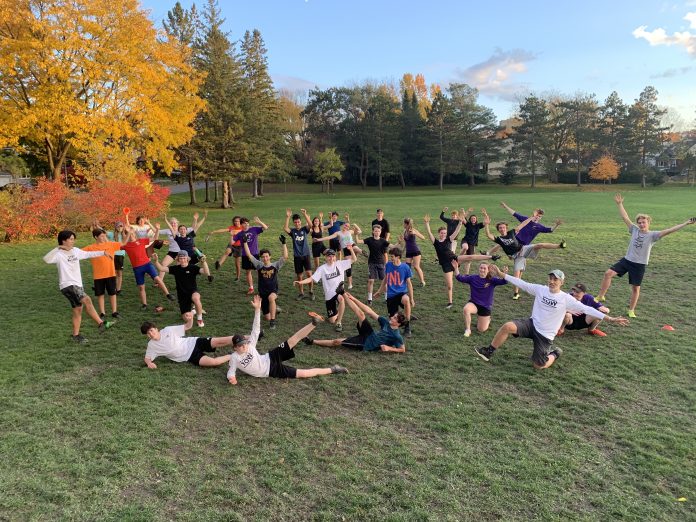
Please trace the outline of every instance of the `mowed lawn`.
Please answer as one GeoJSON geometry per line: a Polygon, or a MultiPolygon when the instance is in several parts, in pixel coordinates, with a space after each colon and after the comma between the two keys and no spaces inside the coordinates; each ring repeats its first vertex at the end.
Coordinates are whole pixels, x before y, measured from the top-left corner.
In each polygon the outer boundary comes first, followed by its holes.
{"type": "MultiPolygon", "coordinates": [[[[627,329],[605,324],[606,339],[575,331],[557,339],[565,354],[551,369],[539,372],[530,367],[530,340],[510,340],[488,364],[474,355],[473,347],[486,345],[503,321],[530,316],[532,297],[511,301],[512,288],[497,289],[491,331],[465,338],[461,309],[468,298],[468,287],[455,282],[455,307],[446,311],[442,278],[430,244],[422,242],[427,287],[416,287],[414,334],[404,354],[365,353],[300,345],[292,364],[300,368],[344,364],[351,373],[299,381],[240,377],[236,388],[225,381],[226,367],[208,370],[158,359],[155,372],[144,366],[145,339],[138,328],[146,318],[164,326],[180,322],[178,311],[147,283],[150,305],[165,304],[163,314],[141,312],[130,267],[127,263],[120,309],[124,318],[102,336],[85,316],[82,332],[91,342],[83,347],[70,342],[70,305],[59,292],[56,269],[41,260],[56,241],[0,245],[0,304],[3,332],[0,371],[0,520],[472,520],[693,520],[696,497],[696,266],[696,226],[691,226],[655,244],[635,319],[627,329]]],[[[566,221],[556,233],[538,240],[568,240],[568,250],[547,251],[529,265],[526,279],[544,284],[548,270],[560,267],[567,274],[565,289],[580,281],[596,294],[605,268],[624,255],[629,237],[612,198],[614,186],[586,190],[473,188],[343,191],[334,196],[322,195],[315,186],[296,186],[255,201],[242,194],[235,210],[211,209],[198,244],[212,261],[226,246],[225,234],[203,242],[206,232],[229,225],[232,215],[259,216],[272,228],[260,238],[276,259],[285,208],[347,212],[367,231],[376,207],[382,207],[394,230],[400,230],[403,216],[413,216],[423,232],[422,215],[431,213],[435,226],[442,206],[487,208],[494,221],[511,218],[498,204],[501,199],[524,214],[542,205],[547,225],[557,216],[566,221]]],[[[205,329],[192,328],[191,335],[218,336],[249,331],[253,315],[245,285],[234,283],[231,259],[211,283],[199,283],[207,313],[205,329]]],[[[628,213],[648,212],[656,231],[696,216],[696,190],[686,187],[642,190],[623,187],[628,213]]],[[[291,262],[282,269],[279,326],[258,343],[261,353],[270,350],[307,322],[307,310],[325,313],[321,289],[316,302],[295,302],[291,262]]],[[[625,315],[629,289],[626,278],[616,279],[607,297],[613,315],[625,315]]],[[[170,213],[186,223],[193,211],[186,194],[174,196],[170,213]]],[[[363,257],[355,268],[355,294],[364,300],[367,263],[363,257]]],[[[336,336],[331,326],[319,326],[316,338],[336,336]]],[[[91,265],[81,264],[86,289],[91,286],[91,265]]],[[[344,321],[345,335],[352,335],[354,321],[348,310],[344,321]]],[[[89,232],[80,232],[77,246],[92,242],[89,232]]],[[[380,301],[376,311],[387,313],[380,301]]]]}

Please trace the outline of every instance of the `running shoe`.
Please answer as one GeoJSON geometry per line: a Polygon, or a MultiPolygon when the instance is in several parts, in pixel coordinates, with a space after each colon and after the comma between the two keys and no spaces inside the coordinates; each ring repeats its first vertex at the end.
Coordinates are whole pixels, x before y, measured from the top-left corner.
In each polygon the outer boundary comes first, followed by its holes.
{"type": "Polygon", "coordinates": [[[221,265],[220,264],[219,260],[216,260],[215,263],[215,270],[219,270],[221,265]]]}
{"type": "Polygon", "coordinates": [[[247,292],[246,294],[249,295],[253,295],[254,293],[254,288],[252,287],[250,287],[247,292]]]}
{"type": "Polygon", "coordinates": [[[101,333],[110,328],[114,325],[114,323],[109,321],[101,321],[103,322],[99,324],[98,328],[100,332],[101,333]]]}
{"type": "Polygon", "coordinates": [[[485,347],[475,348],[475,353],[483,360],[489,362],[492,357],[495,351],[495,349],[489,346],[485,347]]]}
{"type": "Polygon", "coordinates": [[[597,298],[596,296],[596,301],[601,302],[606,302],[606,296],[598,296],[597,298]]]}
{"type": "Polygon", "coordinates": [[[71,339],[78,344],[88,344],[88,340],[86,338],[79,334],[75,335],[73,335],[72,334],[71,339]]]}
{"type": "Polygon", "coordinates": [[[199,328],[203,328],[205,325],[204,320],[202,319],[197,319],[197,325],[199,328]]]}
{"type": "Polygon", "coordinates": [[[316,298],[315,295],[313,291],[310,291],[309,293],[311,301],[315,301],[316,298]]]}
{"type": "Polygon", "coordinates": [[[491,258],[492,261],[496,261],[500,259],[502,257],[499,255],[492,255],[491,258]]]}
{"type": "Polygon", "coordinates": [[[514,293],[512,299],[515,300],[519,300],[520,298],[520,294],[518,293],[514,293]]]}
{"type": "Polygon", "coordinates": [[[447,309],[451,309],[453,305],[453,304],[454,303],[450,302],[444,307],[447,309]]]}
{"type": "Polygon", "coordinates": [[[412,331],[410,325],[406,325],[404,328],[404,337],[410,338],[412,335],[412,331]]]}
{"type": "Polygon", "coordinates": [[[554,355],[556,360],[562,355],[563,351],[558,347],[554,347],[554,351],[553,349],[550,353],[549,351],[549,355],[554,355]]]}
{"type": "Polygon", "coordinates": [[[466,329],[464,335],[464,337],[468,337],[467,338],[471,336],[471,331],[470,329],[466,329]]]}
{"type": "Polygon", "coordinates": [[[304,299],[305,297],[303,293],[301,293],[297,295],[296,300],[298,300],[299,301],[304,299]]]}
{"type": "Polygon", "coordinates": [[[567,243],[565,239],[562,239],[560,243],[559,242],[559,246],[562,250],[563,249],[567,248],[567,243]]]}
{"type": "Polygon", "coordinates": [[[99,314],[99,318],[103,320],[105,318],[106,314],[104,312],[100,312],[99,314]]]}
{"type": "Polygon", "coordinates": [[[275,319],[271,319],[269,322],[269,328],[271,329],[275,329],[276,327],[276,321],[275,319]]]}
{"type": "Polygon", "coordinates": [[[208,277],[207,275],[208,282],[211,283],[213,282],[214,278],[214,276],[210,275],[208,277]]]}
{"type": "Polygon", "coordinates": [[[596,328],[592,330],[588,330],[588,334],[601,337],[606,337],[607,335],[606,333],[602,331],[597,328],[596,328]]]}
{"type": "Polygon", "coordinates": [[[148,309],[148,305],[146,304],[142,304],[140,309],[142,310],[140,311],[147,311],[148,309]]]}
{"type": "Polygon", "coordinates": [[[637,317],[634,310],[628,310],[627,315],[630,318],[637,318],[637,317]]]}
{"type": "Polygon", "coordinates": [[[343,331],[343,327],[341,323],[336,323],[335,327],[335,331],[337,332],[341,332],[343,331]]]}
{"type": "Polygon", "coordinates": [[[176,301],[176,297],[172,294],[170,293],[166,296],[169,301],[176,301]]]}
{"type": "Polygon", "coordinates": [[[114,312],[110,315],[112,315],[112,318],[117,319],[121,319],[122,317],[120,313],[118,312],[114,312]]]}
{"type": "Polygon", "coordinates": [[[331,373],[334,374],[346,374],[348,373],[348,369],[344,367],[342,367],[338,365],[335,365],[331,367],[331,373]]]}
{"type": "Polygon", "coordinates": [[[303,343],[307,345],[312,345],[314,340],[309,337],[304,337],[302,340],[303,343]]]}

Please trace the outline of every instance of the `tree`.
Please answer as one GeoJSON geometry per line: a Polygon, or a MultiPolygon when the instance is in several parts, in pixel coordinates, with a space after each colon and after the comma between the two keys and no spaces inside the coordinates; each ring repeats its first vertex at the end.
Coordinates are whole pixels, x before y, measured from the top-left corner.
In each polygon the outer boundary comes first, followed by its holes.
{"type": "Polygon", "coordinates": [[[619,174],[620,166],[612,157],[604,155],[593,163],[589,171],[589,176],[591,179],[607,181],[616,180],[619,174]]]}
{"type": "Polygon", "coordinates": [[[3,153],[0,154],[0,173],[10,173],[14,178],[29,177],[30,171],[26,161],[19,156],[13,153],[3,153]]]}
{"type": "Polygon", "coordinates": [[[327,194],[331,192],[331,188],[335,180],[340,180],[344,166],[339,155],[336,152],[335,148],[329,148],[316,154],[315,159],[314,167],[317,179],[322,183],[322,191],[326,190],[327,194]]]}
{"type": "MultiPolygon", "coordinates": [[[[660,152],[663,141],[663,134],[668,128],[661,126],[660,121],[666,111],[658,107],[657,102],[658,91],[653,86],[647,86],[641,93],[629,110],[629,116],[630,136],[635,148],[638,152],[641,166],[647,166],[647,156],[660,152]]],[[[650,174],[649,169],[640,169],[641,175],[641,184],[644,189],[647,183],[647,179],[650,174]]]]}
{"type": "Polygon", "coordinates": [[[581,169],[583,162],[583,154],[590,145],[593,140],[593,135],[596,124],[597,105],[594,95],[578,95],[574,99],[558,103],[558,107],[568,112],[572,130],[576,167],[576,182],[578,187],[581,186],[581,169]]]}
{"type": "Polygon", "coordinates": [[[444,185],[444,177],[452,161],[453,151],[452,130],[454,129],[453,110],[450,101],[442,92],[438,92],[435,96],[430,109],[428,112],[427,125],[430,147],[438,175],[438,181],[439,189],[443,191],[444,185]]]}
{"type": "Polygon", "coordinates": [[[513,135],[513,139],[520,152],[526,159],[530,167],[532,177],[531,186],[535,188],[536,182],[536,168],[539,157],[539,151],[544,149],[548,146],[549,138],[550,113],[545,101],[537,96],[532,95],[525,98],[519,109],[519,117],[523,123],[517,128],[517,132],[513,135]]]}
{"type": "Polygon", "coordinates": [[[172,148],[189,140],[193,133],[190,123],[203,104],[195,94],[200,78],[187,63],[181,48],[172,38],[161,38],[136,0],[111,1],[105,0],[58,0],[51,2],[36,0],[0,0],[0,145],[13,145],[21,140],[36,151],[43,151],[53,177],[58,177],[68,154],[79,154],[89,146],[140,151],[148,160],[156,160],[168,171],[175,163],[172,148]]]}

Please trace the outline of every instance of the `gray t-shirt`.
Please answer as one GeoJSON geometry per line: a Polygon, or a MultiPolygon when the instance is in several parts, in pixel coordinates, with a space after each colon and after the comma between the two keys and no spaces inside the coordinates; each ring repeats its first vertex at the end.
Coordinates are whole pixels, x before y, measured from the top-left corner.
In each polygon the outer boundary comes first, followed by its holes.
{"type": "Polygon", "coordinates": [[[646,233],[641,233],[639,229],[636,225],[632,225],[630,229],[631,237],[625,259],[632,262],[640,264],[647,265],[649,260],[651,249],[653,244],[660,239],[661,231],[650,231],[646,233]]]}

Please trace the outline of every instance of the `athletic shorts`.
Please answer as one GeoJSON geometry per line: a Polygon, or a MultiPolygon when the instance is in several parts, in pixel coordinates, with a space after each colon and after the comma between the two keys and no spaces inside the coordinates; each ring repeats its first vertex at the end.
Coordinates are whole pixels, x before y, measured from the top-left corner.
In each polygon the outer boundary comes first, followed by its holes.
{"type": "Polygon", "coordinates": [[[199,293],[197,289],[190,293],[179,293],[177,290],[177,298],[179,305],[180,309],[180,313],[183,314],[191,311],[193,306],[192,298],[194,293],[199,293]]]}
{"type": "Polygon", "coordinates": [[[586,329],[590,326],[587,322],[587,318],[586,314],[582,314],[578,315],[572,315],[572,323],[565,326],[565,329],[570,330],[577,330],[586,329]]]}
{"type": "Polygon", "coordinates": [[[327,312],[327,317],[331,318],[337,315],[338,309],[338,295],[336,295],[330,299],[325,301],[326,308],[327,312]]]}
{"type": "Polygon", "coordinates": [[[383,264],[368,263],[368,279],[382,281],[385,277],[385,265],[383,264]]]}
{"type": "Polygon", "coordinates": [[[337,238],[333,238],[329,240],[329,248],[335,250],[337,253],[340,249],[340,240],[337,238]]]}
{"type": "Polygon", "coordinates": [[[363,321],[357,324],[358,335],[348,338],[344,339],[341,344],[345,347],[350,348],[361,350],[364,350],[364,345],[368,337],[375,331],[366,318],[363,321]]]}
{"type": "Polygon", "coordinates": [[[82,301],[86,296],[83,287],[73,285],[60,289],[60,292],[68,299],[70,303],[72,308],[76,308],[82,306],[82,301]]]}
{"type": "Polygon", "coordinates": [[[534,326],[532,319],[525,319],[515,320],[511,321],[517,326],[517,333],[512,335],[515,337],[528,338],[533,339],[533,353],[531,358],[533,362],[540,366],[544,366],[548,361],[548,355],[554,348],[552,344],[552,341],[538,333],[534,326]]]}
{"type": "Polygon", "coordinates": [[[214,352],[215,348],[212,347],[212,337],[196,338],[196,342],[192,353],[187,362],[189,362],[195,365],[199,365],[201,359],[206,353],[214,352]]]}
{"type": "Polygon", "coordinates": [[[640,286],[645,273],[646,265],[633,262],[623,258],[609,268],[612,270],[620,277],[627,273],[629,274],[629,284],[636,286],[640,286]]]}
{"type": "Polygon", "coordinates": [[[444,274],[445,273],[449,273],[454,272],[454,269],[450,261],[446,264],[439,263],[444,274]]]}
{"type": "Polygon", "coordinates": [[[245,270],[254,270],[255,268],[250,260],[246,255],[242,257],[241,267],[245,270]]]}
{"type": "Polygon", "coordinates": [[[175,261],[177,260],[178,252],[174,252],[170,251],[165,255],[171,258],[175,261]]]}
{"type": "Polygon", "coordinates": [[[513,268],[515,272],[520,271],[524,271],[526,267],[526,259],[537,259],[539,250],[534,249],[533,245],[525,245],[518,253],[513,256],[514,265],[513,268]]]}
{"type": "Polygon", "coordinates": [[[316,257],[320,257],[325,249],[326,248],[323,242],[315,242],[313,243],[312,244],[312,256],[316,258],[316,257]]]}
{"type": "Polygon", "coordinates": [[[285,341],[268,353],[270,361],[269,377],[278,378],[287,378],[292,379],[296,378],[296,368],[283,365],[282,362],[296,357],[295,356],[294,350],[290,348],[287,341],[285,341]]]}
{"type": "Polygon", "coordinates": [[[295,274],[301,274],[305,271],[311,270],[311,261],[310,256],[303,256],[299,257],[297,256],[293,258],[294,262],[294,266],[295,274]]]}
{"type": "Polygon", "coordinates": [[[418,256],[421,256],[422,254],[419,249],[414,251],[407,251],[405,255],[405,256],[408,260],[409,258],[411,259],[418,256]]]}
{"type": "Polygon", "coordinates": [[[227,248],[230,252],[230,256],[231,255],[236,258],[242,257],[243,251],[241,246],[236,246],[232,244],[229,244],[227,248]]]}
{"type": "Polygon", "coordinates": [[[154,279],[159,275],[154,265],[150,261],[149,263],[142,265],[138,267],[134,267],[133,270],[135,276],[136,284],[139,286],[145,284],[145,274],[150,275],[154,279]]]}
{"type": "Polygon", "coordinates": [[[465,253],[464,251],[464,255],[473,255],[477,252],[475,252],[477,244],[471,244],[464,242],[466,241],[462,241],[462,245],[467,244],[467,249],[465,253]]]}
{"type": "Polygon", "coordinates": [[[162,248],[164,244],[164,241],[158,239],[153,242],[152,247],[153,248],[158,250],[162,248]]]}
{"type": "Polygon", "coordinates": [[[270,295],[274,294],[276,292],[272,292],[271,294],[264,295],[260,295],[261,299],[261,311],[263,315],[269,314],[270,312],[270,301],[269,299],[270,295]]]}
{"type": "Polygon", "coordinates": [[[97,279],[94,280],[94,290],[95,296],[102,296],[106,293],[110,296],[116,295],[116,276],[107,278],[97,279]]]}
{"type": "Polygon", "coordinates": [[[114,258],[114,266],[117,271],[123,270],[125,257],[124,255],[115,255],[114,258]]]}
{"type": "Polygon", "coordinates": [[[468,303],[471,303],[475,305],[477,309],[477,315],[480,317],[487,317],[491,316],[491,309],[488,308],[477,304],[472,301],[468,301],[468,303]]]}
{"type": "Polygon", "coordinates": [[[388,298],[386,302],[387,306],[388,314],[390,317],[399,311],[399,309],[404,307],[402,300],[403,297],[409,295],[406,293],[400,293],[388,298]]]}

